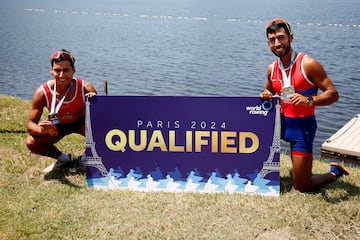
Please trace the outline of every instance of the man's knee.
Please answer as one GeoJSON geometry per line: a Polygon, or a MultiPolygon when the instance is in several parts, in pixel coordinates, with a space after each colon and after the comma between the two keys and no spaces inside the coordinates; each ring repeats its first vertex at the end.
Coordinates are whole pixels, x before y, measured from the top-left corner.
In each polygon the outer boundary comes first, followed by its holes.
{"type": "Polygon", "coordinates": [[[35,142],[34,138],[30,135],[28,135],[26,139],[26,144],[27,148],[31,151],[35,148],[35,142]]]}
{"type": "Polygon", "coordinates": [[[310,184],[299,184],[294,182],[294,189],[301,192],[311,192],[312,190],[312,185],[310,184]]]}
{"type": "Polygon", "coordinates": [[[50,144],[52,143],[46,144],[45,145],[42,138],[37,139],[30,135],[28,135],[26,141],[26,145],[27,147],[31,152],[39,154],[45,146],[50,144]]]}
{"type": "Polygon", "coordinates": [[[293,178],[294,188],[299,191],[302,192],[308,192],[312,191],[312,154],[306,155],[302,155],[293,154],[292,156],[293,170],[293,178]]]}
{"type": "Polygon", "coordinates": [[[308,192],[312,191],[312,186],[311,173],[310,175],[308,174],[300,173],[300,175],[298,174],[296,175],[295,173],[293,176],[293,184],[295,189],[301,192],[308,192]]]}

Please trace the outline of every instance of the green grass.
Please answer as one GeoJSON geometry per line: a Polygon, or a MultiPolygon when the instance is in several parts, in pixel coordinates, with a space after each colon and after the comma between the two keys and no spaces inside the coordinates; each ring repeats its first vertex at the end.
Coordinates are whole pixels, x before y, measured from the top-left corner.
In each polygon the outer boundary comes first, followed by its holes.
{"type": "MultiPolygon", "coordinates": [[[[288,156],[282,154],[281,169],[281,182],[282,190],[280,198],[234,194],[162,193],[156,192],[150,193],[127,191],[106,191],[85,187],[85,176],[70,172],[52,175],[43,175],[42,170],[54,160],[32,154],[25,147],[26,131],[25,127],[30,101],[7,96],[0,95],[0,239],[52,239],[209,239],[360,239],[360,168],[349,166],[350,175],[336,182],[331,183],[317,192],[304,194],[292,189],[289,173],[291,166],[288,156]]],[[[61,148],[65,148],[75,155],[80,155],[84,147],[84,137],[71,135],[58,144],[61,148]]],[[[326,172],[329,168],[329,164],[318,160],[314,160],[314,172],[326,172]]]]}

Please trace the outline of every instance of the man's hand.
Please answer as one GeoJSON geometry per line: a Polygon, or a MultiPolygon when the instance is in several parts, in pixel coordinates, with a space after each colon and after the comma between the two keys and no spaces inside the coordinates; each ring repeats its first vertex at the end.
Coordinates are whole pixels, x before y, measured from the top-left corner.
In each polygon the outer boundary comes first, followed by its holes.
{"type": "Polygon", "coordinates": [[[293,94],[290,98],[291,102],[291,103],[297,106],[300,105],[309,106],[310,104],[310,102],[307,97],[302,95],[298,93],[293,94]]]}
{"type": "Polygon", "coordinates": [[[86,97],[91,98],[97,95],[97,93],[95,92],[89,92],[85,94],[86,97]]]}
{"type": "Polygon", "coordinates": [[[40,126],[41,130],[42,133],[45,134],[49,134],[51,136],[57,136],[58,132],[56,126],[51,123],[51,121],[47,120],[43,120],[45,121],[41,121],[38,125],[40,126]]]}
{"type": "Polygon", "coordinates": [[[260,98],[267,100],[270,100],[271,101],[273,97],[273,93],[268,90],[269,89],[264,89],[264,91],[260,94],[260,98]]]}

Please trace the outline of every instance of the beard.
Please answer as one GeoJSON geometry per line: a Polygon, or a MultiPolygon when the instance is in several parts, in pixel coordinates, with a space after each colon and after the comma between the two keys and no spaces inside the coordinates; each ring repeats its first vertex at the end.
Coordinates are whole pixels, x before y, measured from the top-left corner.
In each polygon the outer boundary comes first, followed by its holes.
{"type": "Polygon", "coordinates": [[[286,48],[285,49],[284,52],[280,53],[275,50],[277,49],[272,50],[272,51],[277,57],[281,58],[285,56],[290,52],[291,48],[290,42],[288,42],[287,46],[284,47],[283,45],[282,47],[286,48]]]}

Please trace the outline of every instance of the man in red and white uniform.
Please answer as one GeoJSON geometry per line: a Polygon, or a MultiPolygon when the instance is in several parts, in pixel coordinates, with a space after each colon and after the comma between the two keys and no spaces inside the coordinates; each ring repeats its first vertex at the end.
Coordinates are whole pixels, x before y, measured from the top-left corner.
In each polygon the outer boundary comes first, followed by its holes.
{"type": "Polygon", "coordinates": [[[292,175],[294,184],[294,188],[302,192],[308,192],[316,189],[348,173],[344,168],[337,163],[331,162],[330,173],[320,174],[312,174],[313,148],[313,142],[317,126],[315,116],[315,106],[322,106],[329,105],[337,101],[339,97],[338,92],[333,83],[327,75],[322,65],[314,59],[302,53],[295,52],[291,47],[293,36],[290,25],[283,19],[277,18],[268,22],[266,26],[266,33],[270,50],[279,58],[268,66],[267,74],[268,78],[264,89],[260,96],[261,98],[271,100],[275,94],[281,98],[282,139],[286,141],[290,142],[291,156],[293,166],[292,175]],[[319,88],[322,92],[318,93],[319,88]]]}
{"type": "Polygon", "coordinates": [[[31,108],[28,116],[27,127],[28,135],[26,141],[26,146],[34,153],[56,159],[58,160],[45,171],[50,171],[55,167],[59,167],[72,162],[71,156],[59,150],[54,144],[60,140],[65,136],[72,133],[77,133],[85,136],[85,96],[91,98],[97,94],[96,90],[92,84],[86,81],[77,78],[73,78],[75,71],[75,59],[66,49],[52,53],[50,60],[51,66],[50,71],[54,78],[41,85],[35,92],[33,96],[31,108]],[[48,119],[40,121],[42,116],[44,107],[48,107],[49,113],[48,119]]]}
{"type": "MultiPolygon", "coordinates": [[[[84,105],[85,107],[84,80],[77,78],[73,78],[70,87],[75,89],[75,93],[73,98],[68,101],[65,100],[62,104],[58,112],[58,118],[61,123],[70,124],[78,121],[84,118],[85,110],[84,105]]],[[[41,88],[45,96],[46,101],[47,105],[46,106],[49,111],[51,111],[51,106],[53,95],[53,89],[51,88],[51,84],[52,80],[50,80],[43,84],[41,88]]],[[[59,99],[56,99],[56,102],[59,103],[59,99]]]]}

